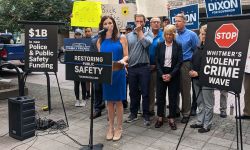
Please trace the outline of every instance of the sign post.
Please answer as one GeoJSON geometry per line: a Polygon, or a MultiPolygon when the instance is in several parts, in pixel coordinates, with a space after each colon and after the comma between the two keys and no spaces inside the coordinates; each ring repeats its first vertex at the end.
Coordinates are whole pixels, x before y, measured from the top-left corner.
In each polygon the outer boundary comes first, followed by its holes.
{"type": "Polygon", "coordinates": [[[25,46],[26,50],[25,57],[25,69],[26,71],[22,80],[24,80],[22,82],[27,78],[28,72],[32,71],[35,72],[44,72],[46,76],[47,80],[47,86],[48,104],[49,114],[51,111],[51,105],[50,84],[50,80],[48,72],[52,72],[55,74],[58,86],[59,92],[61,97],[61,101],[66,121],[68,127],[68,121],[62,96],[57,75],[58,62],[57,61],[57,43],[58,25],[62,25],[66,24],[62,22],[48,21],[33,21],[21,20],[23,21],[18,21],[19,24],[25,24],[25,46]]]}

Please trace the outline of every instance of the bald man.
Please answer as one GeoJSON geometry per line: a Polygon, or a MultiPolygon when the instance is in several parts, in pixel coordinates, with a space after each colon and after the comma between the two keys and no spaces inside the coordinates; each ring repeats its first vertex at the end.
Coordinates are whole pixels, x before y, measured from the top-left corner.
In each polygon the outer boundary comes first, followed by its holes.
{"type": "Polygon", "coordinates": [[[161,21],[159,17],[153,17],[150,21],[150,25],[153,36],[154,36],[153,41],[149,48],[150,58],[150,79],[149,96],[149,114],[150,116],[154,116],[155,114],[154,108],[155,104],[155,100],[156,82],[157,72],[155,59],[155,55],[157,44],[162,41],[164,41],[163,37],[163,33],[161,29],[160,31],[161,25],[161,21]]]}

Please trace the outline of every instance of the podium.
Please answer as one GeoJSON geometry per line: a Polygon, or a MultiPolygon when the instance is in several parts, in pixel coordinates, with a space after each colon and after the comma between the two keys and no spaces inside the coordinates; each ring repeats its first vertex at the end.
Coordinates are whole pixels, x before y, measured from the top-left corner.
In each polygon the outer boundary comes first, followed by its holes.
{"type": "MultiPolygon", "coordinates": [[[[93,106],[95,95],[95,84],[93,83],[106,83],[111,84],[112,80],[112,68],[113,64],[112,59],[112,53],[90,52],[86,52],[77,50],[77,51],[70,50],[66,50],[65,54],[66,74],[66,80],[88,81],[89,81],[93,84],[91,99],[90,128],[90,130],[89,145],[84,146],[79,150],[100,150],[103,148],[103,144],[97,144],[93,145],[93,106]],[[89,71],[94,69],[99,71],[89,71]],[[74,69],[76,68],[82,68],[80,69],[74,69]]],[[[94,49],[90,49],[91,52],[94,49]]]]}

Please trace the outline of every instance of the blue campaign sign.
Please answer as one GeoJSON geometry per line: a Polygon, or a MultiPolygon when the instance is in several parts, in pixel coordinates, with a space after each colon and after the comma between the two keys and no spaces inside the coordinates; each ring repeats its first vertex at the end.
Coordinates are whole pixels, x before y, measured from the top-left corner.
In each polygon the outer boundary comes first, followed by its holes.
{"type": "Polygon", "coordinates": [[[170,14],[171,24],[175,24],[175,16],[180,13],[184,13],[186,17],[187,21],[186,26],[187,29],[198,29],[199,27],[199,11],[198,4],[191,4],[193,5],[184,6],[186,7],[181,7],[173,9],[170,9],[170,14]]]}
{"type": "Polygon", "coordinates": [[[205,0],[206,5],[206,9],[207,17],[221,16],[238,15],[242,14],[241,1],[242,0],[205,0]]]}
{"type": "Polygon", "coordinates": [[[64,49],[67,50],[74,50],[88,52],[90,51],[91,42],[91,38],[83,38],[79,39],[71,38],[65,38],[64,41],[64,49]]]}
{"type": "MultiPolygon", "coordinates": [[[[150,22],[148,21],[147,20],[144,27],[144,31],[149,31],[150,27],[150,22]]],[[[134,30],[135,26],[135,23],[133,22],[127,22],[127,25],[130,25],[134,30]]]]}

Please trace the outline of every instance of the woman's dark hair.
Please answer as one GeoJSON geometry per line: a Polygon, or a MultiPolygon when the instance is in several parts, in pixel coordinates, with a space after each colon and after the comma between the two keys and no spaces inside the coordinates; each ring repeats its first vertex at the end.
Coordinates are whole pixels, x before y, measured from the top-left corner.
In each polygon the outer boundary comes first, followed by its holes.
{"type": "MultiPolygon", "coordinates": [[[[116,23],[113,17],[111,16],[103,16],[101,19],[100,23],[99,24],[99,31],[103,29],[103,24],[106,19],[111,19],[113,23],[114,27],[113,25],[113,31],[111,39],[114,41],[118,40],[118,32],[119,34],[118,29],[116,23]]],[[[101,42],[104,40],[106,35],[105,34],[101,34],[100,37],[101,42]]]]}

